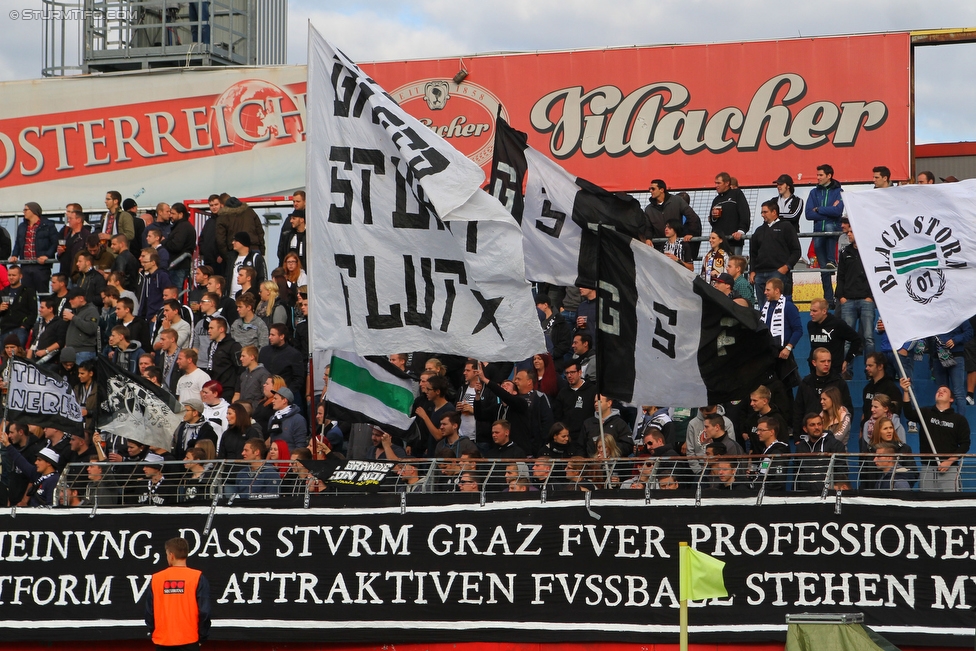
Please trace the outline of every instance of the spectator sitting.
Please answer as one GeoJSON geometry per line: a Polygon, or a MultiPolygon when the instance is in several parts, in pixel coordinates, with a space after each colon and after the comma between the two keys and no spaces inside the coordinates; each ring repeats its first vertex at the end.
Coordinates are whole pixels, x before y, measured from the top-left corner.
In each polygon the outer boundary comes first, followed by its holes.
{"type": "Polygon", "coordinates": [[[227,427],[220,439],[219,448],[217,452],[217,458],[231,460],[238,460],[242,458],[243,447],[247,440],[254,438],[263,439],[263,434],[260,427],[253,423],[250,416],[244,406],[236,402],[227,407],[226,414],[227,427]]]}
{"type": "Polygon", "coordinates": [[[148,480],[142,492],[137,499],[137,504],[159,506],[172,504],[177,500],[178,486],[176,482],[167,482],[163,472],[164,457],[154,453],[148,453],[144,459],[143,472],[148,480]]]}
{"type": "Polygon", "coordinates": [[[243,448],[242,458],[248,464],[238,470],[233,479],[226,487],[228,494],[236,495],[244,499],[278,497],[281,480],[278,472],[270,465],[266,463],[267,448],[264,441],[258,438],[247,440],[243,448]]]}
{"type": "Polygon", "coordinates": [[[295,397],[293,392],[286,386],[275,391],[272,400],[272,406],[276,411],[269,421],[265,436],[269,441],[284,440],[290,448],[297,449],[306,446],[307,440],[308,426],[297,405],[294,404],[295,397]]]}
{"type": "Polygon", "coordinates": [[[874,462],[881,474],[874,486],[869,487],[878,490],[911,490],[911,485],[908,478],[911,474],[910,470],[900,465],[897,456],[898,452],[897,447],[893,442],[880,442],[877,447],[874,462]]]}
{"type": "Polygon", "coordinates": [[[185,452],[199,441],[208,440],[215,444],[218,440],[218,435],[211,424],[203,418],[204,406],[200,400],[188,399],[181,402],[183,406],[183,419],[173,435],[172,446],[172,451],[174,458],[183,458],[185,452]]]}

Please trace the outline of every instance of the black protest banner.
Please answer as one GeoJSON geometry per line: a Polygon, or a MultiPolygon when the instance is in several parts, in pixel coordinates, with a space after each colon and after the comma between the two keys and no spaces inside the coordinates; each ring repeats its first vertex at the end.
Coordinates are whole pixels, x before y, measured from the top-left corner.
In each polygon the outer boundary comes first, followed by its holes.
{"type": "Polygon", "coordinates": [[[68,433],[80,433],[85,429],[81,409],[67,381],[25,359],[14,357],[9,361],[9,371],[6,419],[11,422],[20,422],[43,427],[52,427],[68,433]]]}
{"type": "Polygon", "coordinates": [[[388,484],[395,480],[394,463],[383,461],[370,461],[346,459],[341,461],[302,461],[303,465],[314,475],[327,484],[329,488],[336,488],[342,490],[363,491],[376,492],[384,482],[388,484]]]}
{"type": "Polygon", "coordinates": [[[759,507],[753,498],[705,499],[699,508],[686,498],[644,500],[637,490],[637,499],[594,499],[587,510],[578,498],[462,504],[438,502],[401,510],[397,496],[374,495],[362,500],[363,508],[333,509],[335,501],[313,502],[311,509],[220,508],[206,533],[207,508],[100,511],[91,519],[86,509],[73,514],[19,510],[16,518],[0,517],[0,601],[4,602],[3,635],[7,640],[132,639],[144,637],[143,608],[149,575],[165,566],[163,543],[180,534],[191,542],[190,566],[202,569],[211,583],[213,639],[317,640],[328,629],[330,642],[459,641],[469,640],[674,642],[678,629],[678,544],[683,540],[727,563],[724,576],[730,597],[692,604],[691,632],[697,641],[783,641],[787,613],[864,612],[865,623],[896,644],[971,645],[976,583],[971,569],[976,556],[976,514],[969,500],[907,502],[883,498],[852,498],[839,509],[816,498],[769,498],[759,507]]]}

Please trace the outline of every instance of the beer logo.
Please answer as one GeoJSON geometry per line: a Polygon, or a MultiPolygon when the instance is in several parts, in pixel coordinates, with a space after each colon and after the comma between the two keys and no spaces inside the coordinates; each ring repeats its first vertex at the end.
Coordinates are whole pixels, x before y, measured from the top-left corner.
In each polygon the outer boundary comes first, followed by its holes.
{"type": "Polygon", "coordinates": [[[502,117],[507,120],[508,115],[497,96],[484,87],[466,81],[458,85],[448,79],[431,78],[413,81],[390,92],[391,97],[409,113],[477,164],[483,167],[492,163],[495,119],[500,109],[502,117]]]}
{"type": "Polygon", "coordinates": [[[875,250],[884,257],[886,263],[874,268],[880,279],[879,286],[884,294],[901,285],[912,300],[924,306],[942,297],[947,285],[944,269],[963,268],[967,266],[966,262],[953,257],[963,252],[959,240],[953,234],[951,227],[943,225],[940,219],[934,217],[918,216],[907,227],[899,219],[881,233],[880,239],[884,246],[878,246],[875,250]]]}

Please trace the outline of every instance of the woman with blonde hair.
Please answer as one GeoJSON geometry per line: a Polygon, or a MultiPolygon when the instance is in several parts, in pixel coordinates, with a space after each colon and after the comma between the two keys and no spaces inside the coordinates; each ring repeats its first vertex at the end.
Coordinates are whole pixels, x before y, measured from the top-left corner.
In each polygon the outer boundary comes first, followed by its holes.
{"type": "Polygon", "coordinates": [[[213,442],[207,439],[200,439],[195,442],[194,447],[201,449],[204,454],[203,460],[212,460],[216,459],[216,448],[213,442]]]}
{"type": "Polygon", "coordinates": [[[268,327],[275,324],[288,324],[288,315],[287,308],[279,302],[279,289],[277,283],[273,281],[266,281],[261,283],[259,291],[261,299],[255,311],[256,315],[262,319],[268,327]]]}
{"type": "Polygon", "coordinates": [[[898,441],[906,442],[907,435],[898,415],[894,413],[895,407],[890,397],[886,394],[876,393],[872,399],[870,417],[864,424],[860,443],[861,451],[865,451],[869,448],[877,422],[884,418],[890,419],[893,424],[898,441]]]}
{"type": "MultiPolygon", "coordinates": [[[[919,469],[910,446],[899,440],[894,422],[891,418],[882,416],[876,420],[867,450],[868,453],[876,453],[879,446],[883,444],[893,447],[892,453],[900,455],[898,459],[898,472],[901,477],[913,485],[919,476],[919,469]]],[[[862,488],[874,486],[883,473],[877,467],[871,457],[860,461],[862,469],[859,477],[859,481],[862,488]]]]}
{"type": "Polygon", "coordinates": [[[846,446],[849,438],[851,423],[851,415],[842,403],[842,397],[838,387],[832,386],[826,388],[821,395],[822,416],[824,432],[829,431],[839,441],[846,446]]]}

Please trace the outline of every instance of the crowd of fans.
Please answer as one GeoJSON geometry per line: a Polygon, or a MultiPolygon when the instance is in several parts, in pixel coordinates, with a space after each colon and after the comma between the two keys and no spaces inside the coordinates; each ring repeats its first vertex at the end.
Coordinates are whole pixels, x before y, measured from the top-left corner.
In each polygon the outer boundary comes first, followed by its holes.
{"type": "MultiPolygon", "coordinates": [[[[61,472],[74,463],[67,504],[169,504],[209,498],[216,484],[225,495],[246,499],[329,490],[304,462],[346,458],[394,461],[402,490],[509,490],[622,488],[669,489],[703,484],[715,488],[821,489],[829,471],[835,486],[958,491],[960,459],[969,449],[969,426],[963,413],[976,383],[976,344],[970,324],[919,342],[889,342],[878,318],[832,167],[823,164],[806,203],[796,196],[788,174],[775,180],[778,195],[762,203],[762,224],[753,230],[749,204],[728,173],[716,175],[707,247],[697,247],[703,223],[684,197],[670,194],[663,179],[652,180],[643,239],[676,262],[693,269],[736,302],[757,309],[777,345],[777,370],[744,401],[682,409],[618,404],[596,393],[596,288],[536,285],[536,301],[548,350],[522,362],[483,364],[476,360],[419,352],[389,355],[388,364],[418,381],[414,426],[403,432],[329,419],[309,375],[304,194],[299,192],[275,253],[278,266],[268,275],[263,223],[251,207],[229,195],[213,195],[199,239],[184,204],[158,204],[151,215],[113,191],[105,195],[106,213],[93,229],[77,203],[68,205],[60,231],[32,201],[24,207],[0,294],[0,332],[3,366],[13,356],[27,357],[56,370],[71,383],[85,418],[85,433],[73,436],[23,423],[9,423],[0,437],[0,499],[10,505],[50,505],[61,472]],[[101,388],[94,379],[97,355],[174,393],[184,409],[170,449],[154,448],[98,431],[101,388]],[[824,236],[813,240],[823,273],[825,298],[813,300],[805,333],[792,298],[791,271],[802,257],[798,237],[804,217],[824,236]],[[938,388],[933,406],[914,410],[907,392],[926,355],[938,388]],[[874,455],[872,465],[852,477],[823,459],[848,450],[874,455]],[[941,455],[916,462],[906,440],[906,420],[923,423],[920,452],[941,455]],[[856,369],[866,374],[858,423],[848,383],[856,369]],[[810,359],[796,362],[793,351],[804,336],[810,341],[810,359]],[[826,455],[797,464],[777,457],[793,452],[826,455]],[[241,461],[228,475],[216,476],[219,460],[241,461]]],[[[889,171],[875,168],[876,187],[889,185],[889,171]]]]}

